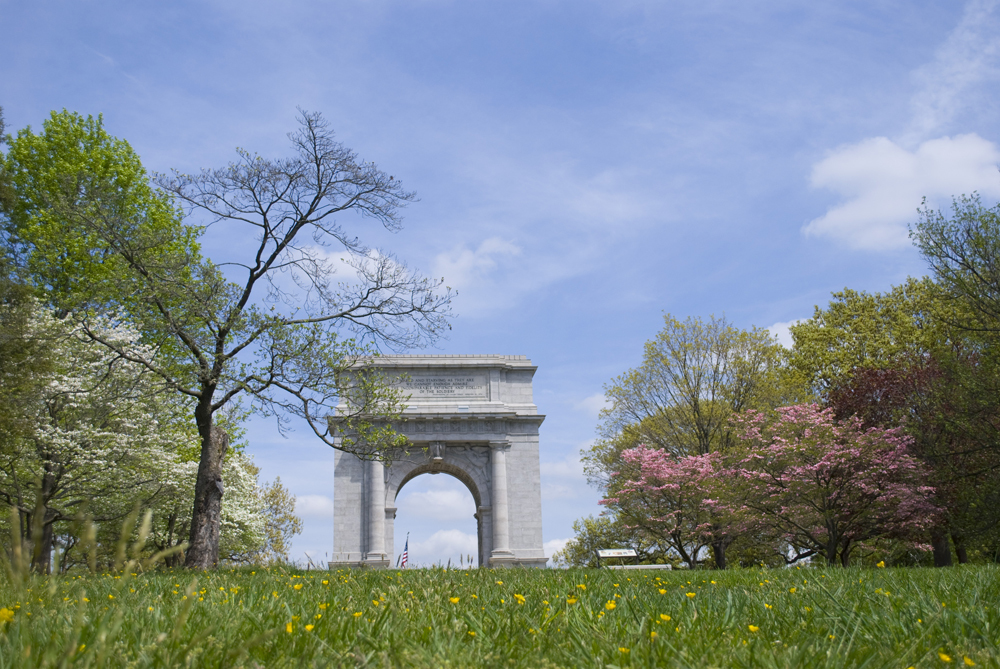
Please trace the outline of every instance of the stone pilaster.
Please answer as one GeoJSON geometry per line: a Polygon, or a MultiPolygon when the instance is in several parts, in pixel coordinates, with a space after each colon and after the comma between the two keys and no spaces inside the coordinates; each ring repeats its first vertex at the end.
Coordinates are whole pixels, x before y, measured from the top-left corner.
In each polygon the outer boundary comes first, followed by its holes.
{"type": "Polygon", "coordinates": [[[385,495],[384,466],[379,460],[373,460],[368,463],[368,492],[369,518],[368,549],[364,561],[372,566],[388,566],[388,559],[385,548],[386,502],[385,495]]]}
{"type": "Polygon", "coordinates": [[[493,548],[490,558],[490,565],[497,566],[514,561],[514,554],[510,551],[509,534],[509,512],[507,480],[506,452],[510,444],[506,441],[491,441],[491,484],[493,539],[493,548]]]}

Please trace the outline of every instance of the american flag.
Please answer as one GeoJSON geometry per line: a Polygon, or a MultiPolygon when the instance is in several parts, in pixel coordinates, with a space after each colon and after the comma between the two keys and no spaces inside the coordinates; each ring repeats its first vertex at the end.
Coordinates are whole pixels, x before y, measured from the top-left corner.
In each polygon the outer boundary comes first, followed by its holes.
{"type": "Polygon", "coordinates": [[[408,560],[408,533],[407,538],[404,546],[404,550],[401,557],[401,568],[405,568],[408,560]]]}

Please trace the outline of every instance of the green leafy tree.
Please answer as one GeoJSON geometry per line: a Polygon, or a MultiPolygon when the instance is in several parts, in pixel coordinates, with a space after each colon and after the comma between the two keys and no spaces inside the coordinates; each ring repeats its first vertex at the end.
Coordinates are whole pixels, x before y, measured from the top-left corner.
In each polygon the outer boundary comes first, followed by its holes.
{"type": "MultiPolygon", "coordinates": [[[[614,480],[632,479],[632,465],[621,458],[622,451],[643,444],[666,452],[677,458],[728,450],[735,444],[736,438],[731,421],[733,416],[750,409],[769,409],[792,402],[803,393],[786,371],[786,350],[764,329],[740,330],[722,318],[677,320],[668,314],[664,316],[664,327],[655,338],[645,344],[642,365],[618,377],[605,387],[605,395],[611,406],[601,413],[600,438],[594,446],[583,454],[585,469],[592,483],[601,487],[609,499],[617,496],[614,480]]],[[[727,540],[713,542],[712,548],[716,565],[724,569],[727,540]]],[[[717,536],[726,536],[725,532],[713,532],[717,536]]]]}
{"type": "Polygon", "coordinates": [[[63,312],[128,305],[133,312],[139,305],[131,304],[140,285],[125,260],[99,230],[82,222],[93,218],[113,216],[119,223],[117,234],[129,237],[131,245],[141,245],[146,261],[168,266],[180,280],[193,277],[189,270],[200,262],[196,241],[198,228],[184,225],[169,197],[153,188],[139,158],[127,142],[107,134],[102,119],[64,111],[51,113],[39,134],[25,127],[11,140],[2,166],[9,183],[8,197],[2,202],[6,216],[4,232],[5,251],[23,272],[24,279],[35,288],[38,297],[63,312]]]}
{"type": "Polygon", "coordinates": [[[590,516],[573,522],[574,538],[568,541],[564,548],[552,556],[553,563],[558,566],[573,567],[595,567],[600,566],[596,550],[613,548],[632,549],[636,551],[638,561],[642,564],[655,564],[672,563],[661,546],[609,515],[602,515],[597,517],[590,516]]]}
{"type": "Polygon", "coordinates": [[[957,197],[953,202],[950,216],[939,210],[921,207],[919,221],[911,228],[911,238],[929,265],[946,296],[962,306],[953,323],[965,331],[989,333],[994,336],[1000,332],[1000,203],[990,207],[984,206],[979,195],[957,197]]]}
{"type": "Polygon", "coordinates": [[[951,333],[945,324],[956,315],[954,306],[942,302],[940,292],[931,280],[909,278],[905,283],[885,293],[870,293],[848,289],[834,293],[826,309],[816,306],[813,318],[790,327],[794,342],[789,365],[813,391],[822,396],[849,376],[857,368],[889,368],[903,358],[917,359],[948,346],[951,333]]]}

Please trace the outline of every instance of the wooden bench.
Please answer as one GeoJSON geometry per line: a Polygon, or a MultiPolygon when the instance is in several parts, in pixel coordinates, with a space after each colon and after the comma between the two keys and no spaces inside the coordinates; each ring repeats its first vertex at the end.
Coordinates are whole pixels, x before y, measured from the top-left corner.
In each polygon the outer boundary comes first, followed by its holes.
{"type": "MultiPolygon", "coordinates": [[[[632,549],[599,549],[596,551],[598,559],[598,565],[600,568],[602,559],[606,559],[619,558],[619,559],[630,558],[638,559],[636,551],[632,549]]],[[[640,570],[645,569],[671,569],[671,565],[667,564],[647,565],[635,564],[627,565],[622,564],[618,565],[605,565],[603,568],[612,569],[640,570]]]]}

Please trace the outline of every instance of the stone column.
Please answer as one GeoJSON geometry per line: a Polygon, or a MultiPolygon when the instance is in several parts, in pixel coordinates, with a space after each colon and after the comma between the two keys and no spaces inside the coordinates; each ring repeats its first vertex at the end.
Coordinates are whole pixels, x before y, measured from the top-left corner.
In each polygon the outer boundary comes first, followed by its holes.
{"type": "Polygon", "coordinates": [[[509,546],[509,535],[506,451],[509,445],[506,441],[491,442],[492,487],[491,496],[492,504],[493,548],[491,554],[491,563],[498,563],[509,562],[514,558],[509,546]]]}
{"type": "Polygon", "coordinates": [[[386,560],[385,549],[385,525],[386,515],[384,469],[383,464],[377,460],[373,460],[368,463],[369,492],[368,505],[369,505],[368,550],[365,560],[369,562],[382,562],[386,560]]]}

